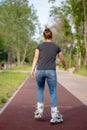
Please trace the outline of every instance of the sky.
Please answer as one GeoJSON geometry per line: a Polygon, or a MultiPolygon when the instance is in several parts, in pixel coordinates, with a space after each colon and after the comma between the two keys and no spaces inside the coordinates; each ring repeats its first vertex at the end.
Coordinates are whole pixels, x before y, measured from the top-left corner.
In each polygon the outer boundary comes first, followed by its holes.
{"type": "MultiPolygon", "coordinates": [[[[43,27],[46,25],[49,25],[50,24],[50,20],[49,15],[50,6],[52,6],[52,4],[50,4],[49,5],[48,0],[29,0],[29,3],[34,5],[34,9],[38,10],[37,11],[36,15],[39,17],[39,20],[42,28],[43,27]]],[[[59,2],[57,2],[59,5],[61,0],[57,0],[59,2]]]]}

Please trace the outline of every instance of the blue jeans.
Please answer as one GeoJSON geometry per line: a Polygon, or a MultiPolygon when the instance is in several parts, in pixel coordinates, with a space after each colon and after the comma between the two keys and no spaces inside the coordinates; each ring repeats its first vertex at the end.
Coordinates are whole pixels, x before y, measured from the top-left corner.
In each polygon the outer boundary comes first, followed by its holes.
{"type": "Polygon", "coordinates": [[[44,94],[45,82],[47,79],[47,82],[49,89],[51,101],[51,107],[56,107],[57,105],[57,96],[56,92],[57,86],[57,81],[56,70],[37,70],[36,73],[36,78],[38,89],[37,94],[37,98],[38,102],[44,103],[43,102],[44,98],[44,94]]]}

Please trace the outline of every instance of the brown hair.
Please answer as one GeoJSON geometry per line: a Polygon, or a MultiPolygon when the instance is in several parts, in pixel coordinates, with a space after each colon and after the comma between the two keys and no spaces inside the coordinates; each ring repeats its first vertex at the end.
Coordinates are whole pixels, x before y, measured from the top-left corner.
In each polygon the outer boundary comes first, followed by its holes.
{"type": "Polygon", "coordinates": [[[45,39],[52,39],[52,33],[50,29],[49,28],[45,28],[44,32],[43,33],[43,37],[44,35],[45,39]]]}

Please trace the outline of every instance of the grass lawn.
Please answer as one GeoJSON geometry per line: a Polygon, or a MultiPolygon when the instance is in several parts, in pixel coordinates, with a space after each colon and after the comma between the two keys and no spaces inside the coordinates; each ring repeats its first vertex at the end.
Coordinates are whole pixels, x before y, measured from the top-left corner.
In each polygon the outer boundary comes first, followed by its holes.
{"type": "Polygon", "coordinates": [[[86,68],[82,68],[78,70],[73,73],[78,74],[83,76],[87,76],[87,69],[86,68]]]}
{"type": "Polygon", "coordinates": [[[24,67],[18,67],[20,68],[16,67],[15,68],[7,69],[9,70],[4,70],[4,71],[0,73],[0,105],[1,105],[7,101],[9,97],[11,97],[13,93],[17,90],[20,85],[26,78],[29,74],[29,72],[27,72],[27,70],[29,71],[31,68],[32,67],[26,67],[28,68],[24,67]],[[22,72],[25,71],[26,69],[26,72],[22,72]],[[15,72],[13,72],[14,69],[15,72]],[[19,71],[20,69],[21,73],[19,71]]]}

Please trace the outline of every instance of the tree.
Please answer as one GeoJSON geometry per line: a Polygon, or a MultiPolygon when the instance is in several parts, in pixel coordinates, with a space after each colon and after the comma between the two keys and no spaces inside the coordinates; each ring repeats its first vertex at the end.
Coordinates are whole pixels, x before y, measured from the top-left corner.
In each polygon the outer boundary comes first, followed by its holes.
{"type": "MultiPolygon", "coordinates": [[[[62,1],[61,7],[56,6],[52,7],[51,13],[58,15],[65,15],[67,19],[68,17],[69,21],[69,22],[72,28],[72,30],[74,37],[74,47],[77,47],[75,46],[79,47],[78,53],[80,53],[83,58],[85,55],[85,64],[87,64],[87,7],[86,9],[87,5],[87,1],[85,0],[65,0],[67,1],[62,1]],[[83,7],[82,5],[83,2],[83,7]],[[74,28],[74,33],[73,31],[74,28]],[[84,40],[83,38],[84,36],[84,40]]],[[[57,1],[55,0],[49,0],[49,2],[53,2],[53,3],[57,1]]]]}
{"type": "Polygon", "coordinates": [[[84,17],[84,37],[85,49],[85,63],[87,66],[87,0],[82,0],[83,5],[84,17]]]}
{"type": "Polygon", "coordinates": [[[9,49],[14,56],[17,61],[18,64],[23,64],[25,60],[27,52],[29,48],[29,46],[31,42],[32,36],[33,36],[35,32],[36,26],[40,26],[38,24],[38,17],[37,17],[34,9],[33,6],[29,6],[28,0],[4,0],[2,4],[1,2],[0,15],[0,26],[2,26],[2,30],[1,32],[5,40],[5,46],[8,52],[9,52],[9,49]]]}

